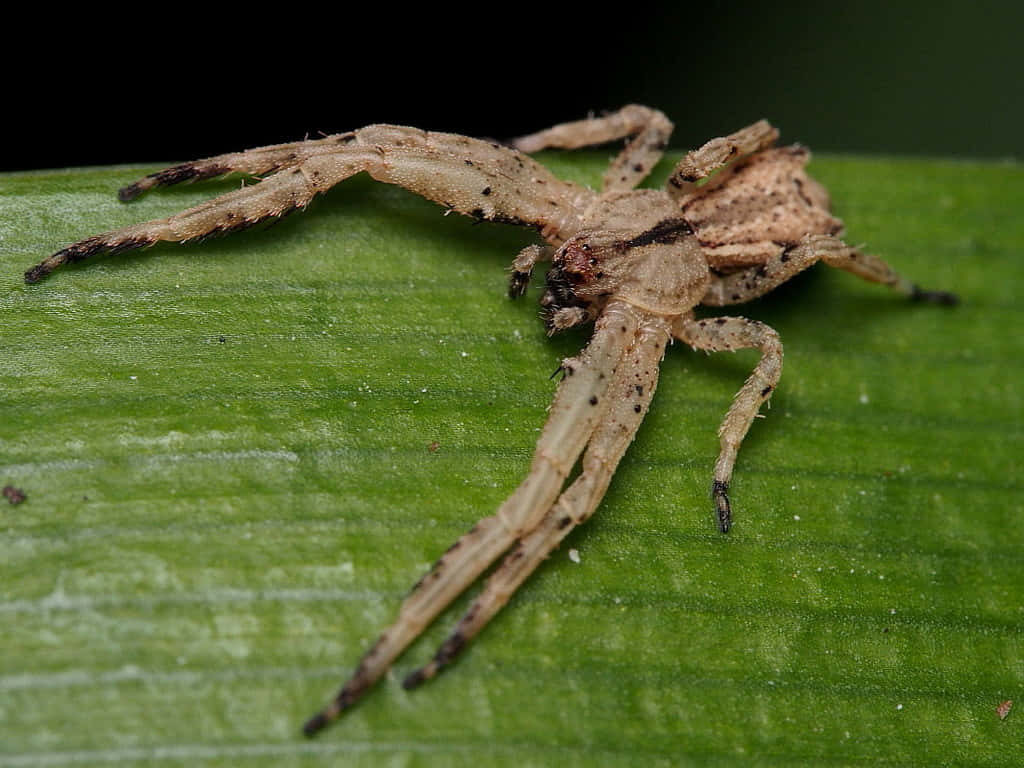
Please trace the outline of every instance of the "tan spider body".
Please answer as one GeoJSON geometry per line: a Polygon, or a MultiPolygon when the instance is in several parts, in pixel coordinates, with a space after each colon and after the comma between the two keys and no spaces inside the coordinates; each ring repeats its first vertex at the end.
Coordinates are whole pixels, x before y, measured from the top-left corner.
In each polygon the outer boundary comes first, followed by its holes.
{"type": "Polygon", "coordinates": [[[695,306],[735,304],[760,296],[819,260],[897,289],[916,299],[954,303],[952,294],[919,290],[876,257],[858,252],[837,238],[842,224],[829,213],[827,193],[803,171],[809,154],[800,147],[772,148],[778,132],[763,120],[688,154],[676,167],[663,190],[634,189],[660,158],[673,126],[660,112],[632,104],[608,116],[564,124],[514,141],[511,147],[461,136],[382,124],[317,140],[261,148],[176,166],[142,179],[120,192],[126,201],[153,187],[236,172],[269,176],[264,180],[173,216],[85,239],[60,251],[26,272],[26,282],[36,282],[61,264],[101,253],[131,250],[163,240],[185,241],[240,229],[306,206],[315,195],[359,172],[404,187],[463,215],[536,228],[547,244],[526,247],[514,261],[509,293],[521,296],[538,261],[552,261],[541,303],[551,333],[593,319],[595,333],[586,348],[560,365],[563,375],[525,480],[500,507],[454,543],[406,597],[395,623],[380,636],[330,705],[305,725],[307,736],[317,732],[360,698],[434,618],[503,554],[504,558],[432,660],[404,680],[408,689],[429,678],[453,659],[565,536],[594,512],[652,400],[665,347],[676,338],[706,352],[756,347],[760,361],[733,401],[720,429],[720,451],[711,486],[719,527],[725,533],[732,522],[728,488],[738,448],[760,407],[773,392],[781,373],[782,347],[776,332],[762,323],[737,317],[694,319],[695,306]],[[601,193],[558,179],[524,153],[551,147],[571,148],[631,137],[605,174],[601,193]],[[565,485],[578,461],[580,473],[565,485]]]}

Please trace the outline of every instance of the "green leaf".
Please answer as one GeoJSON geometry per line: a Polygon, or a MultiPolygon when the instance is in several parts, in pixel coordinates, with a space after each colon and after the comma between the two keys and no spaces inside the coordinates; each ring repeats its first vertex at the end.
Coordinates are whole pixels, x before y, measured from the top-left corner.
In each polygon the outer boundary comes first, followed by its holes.
{"type": "MultiPolygon", "coordinates": [[[[313,743],[300,738],[302,720],[326,702],[429,563],[479,517],[491,513],[524,474],[555,385],[548,376],[587,336],[546,339],[533,302],[505,299],[506,266],[532,235],[506,226],[474,226],[396,188],[355,178],[277,226],[188,247],[166,246],[66,267],[36,286],[21,284],[22,270],[79,237],[173,212],[233,187],[238,181],[175,188],[122,206],[112,192],[150,168],[102,168],[0,176],[0,483],[24,490],[26,502],[0,505],[0,764],[21,766],[155,763],[246,766],[353,765],[1006,765],[1020,749],[1024,716],[995,713],[1004,699],[1024,703],[1024,536],[1021,519],[1024,220],[1024,174],[1017,165],[894,159],[825,158],[814,162],[854,243],[864,243],[925,287],[956,290],[964,301],[956,308],[917,305],[822,265],[741,311],[778,329],[788,352],[781,386],[742,448],[732,490],[737,525],[727,537],[716,533],[708,492],[720,420],[757,355],[706,356],[678,345],[669,352],[652,410],[593,521],[570,537],[449,671],[412,694],[395,683],[434,651],[465,601],[444,615],[361,705],[313,743]]],[[[606,157],[590,154],[545,156],[557,173],[596,184],[606,157]]]]}

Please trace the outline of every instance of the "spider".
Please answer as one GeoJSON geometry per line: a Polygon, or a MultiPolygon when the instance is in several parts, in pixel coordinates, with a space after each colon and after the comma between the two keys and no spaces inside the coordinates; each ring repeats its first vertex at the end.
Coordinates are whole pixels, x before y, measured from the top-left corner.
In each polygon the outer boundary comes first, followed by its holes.
{"type": "Polygon", "coordinates": [[[549,334],[592,321],[594,334],[583,351],[560,364],[561,379],[526,478],[494,514],[479,521],[444,553],[404,600],[395,622],[362,657],[354,672],[330,703],[303,726],[311,737],[359,700],[429,623],[503,554],[504,558],[431,660],[405,678],[404,688],[413,689],[450,663],[569,532],[592,516],[651,403],[666,347],[676,339],[707,352],[751,348],[761,351],[759,362],[738,392],[719,429],[720,449],[710,489],[719,530],[729,531],[732,515],[728,488],[739,447],[757,413],[780,381],[783,351],[777,332],[763,323],[731,315],[697,320],[694,307],[732,305],[760,297],[819,260],[870,281],[890,286],[913,299],[954,305],[953,293],[921,290],[878,258],[846,245],[839,237],[843,224],[830,214],[827,191],[804,172],[810,153],[800,146],[773,147],[779,132],[764,119],[688,153],[675,167],[663,189],[636,189],[661,156],[674,126],[659,110],[632,104],[610,114],[562,124],[512,141],[511,145],[406,127],[379,124],[321,139],[264,147],[177,165],[147,176],[119,191],[126,202],[153,188],[237,172],[262,177],[261,181],[166,218],[86,238],[55,253],[25,273],[25,281],[34,284],[60,265],[104,253],[118,253],[165,241],[187,241],[239,230],[304,207],[318,194],[358,172],[409,189],[453,211],[478,219],[533,227],[545,243],[526,246],[513,261],[509,294],[523,296],[537,263],[551,262],[540,303],[549,334]],[[620,139],[628,142],[607,169],[599,192],[559,179],[527,155],[546,148],[571,149],[620,139]]]}

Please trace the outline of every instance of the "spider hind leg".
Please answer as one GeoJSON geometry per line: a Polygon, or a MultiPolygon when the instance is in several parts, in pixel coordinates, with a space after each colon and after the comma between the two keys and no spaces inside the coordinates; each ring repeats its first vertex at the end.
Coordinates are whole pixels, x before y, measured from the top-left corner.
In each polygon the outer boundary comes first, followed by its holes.
{"type": "MultiPolygon", "coordinates": [[[[800,272],[820,261],[870,282],[886,285],[914,301],[928,302],[952,306],[960,301],[955,293],[922,289],[914,282],[895,271],[889,264],[879,257],[848,245],[836,236],[828,234],[808,234],[795,243],[763,243],[765,256],[761,264],[725,274],[713,276],[702,302],[706,306],[723,306],[745,302],[767,294],[800,272]]],[[[716,249],[710,249],[709,261],[715,266],[716,249]]]]}

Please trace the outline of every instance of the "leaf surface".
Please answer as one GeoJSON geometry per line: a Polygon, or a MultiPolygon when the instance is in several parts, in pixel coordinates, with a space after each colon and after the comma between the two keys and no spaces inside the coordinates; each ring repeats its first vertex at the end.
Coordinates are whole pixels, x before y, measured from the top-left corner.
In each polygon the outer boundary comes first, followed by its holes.
{"type": "MultiPolygon", "coordinates": [[[[757,358],[752,352],[707,357],[678,345],[668,352],[654,406],[593,521],[570,537],[449,671],[413,694],[396,682],[433,652],[466,601],[448,611],[365,701],[314,743],[301,739],[299,727],[335,690],[425,568],[477,518],[491,513],[524,474],[554,386],[548,375],[585,342],[585,333],[547,340],[534,302],[505,299],[506,266],[532,235],[506,226],[474,226],[402,191],[356,178],[274,227],[186,247],[166,246],[66,267],[35,287],[21,284],[23,269],[80,237],[173,212],[237,185],[231,181],[171,189],[123,206],[112,192],[151,168],[99,168],[0,176],[0,481],[25,491],[24,504],[0,503],[0,764],[22,766],[166,764],[259,766],[350,765],[1003,765],[1020,750],[1023,718],[995,713],[1005,699],[1024,701],[1024,534],[1021,519],[1024,220],[1024,174],[1017,165],[834,157],[815,160],[812,172],[828,186],[851,243],[864,243],[926,287],[957,290],[964,302],[955,309],[910,304],[884,290],[821,266],[739,312],[775,326],[787,348],[782,383],[742,448],[732,490],[737,525],[726,538],[715,531],[708,494],[718,422],[757,358]]],[[[607,159],[602,153],[544,156],[556,173],[595,184],[607,159]]]]}

